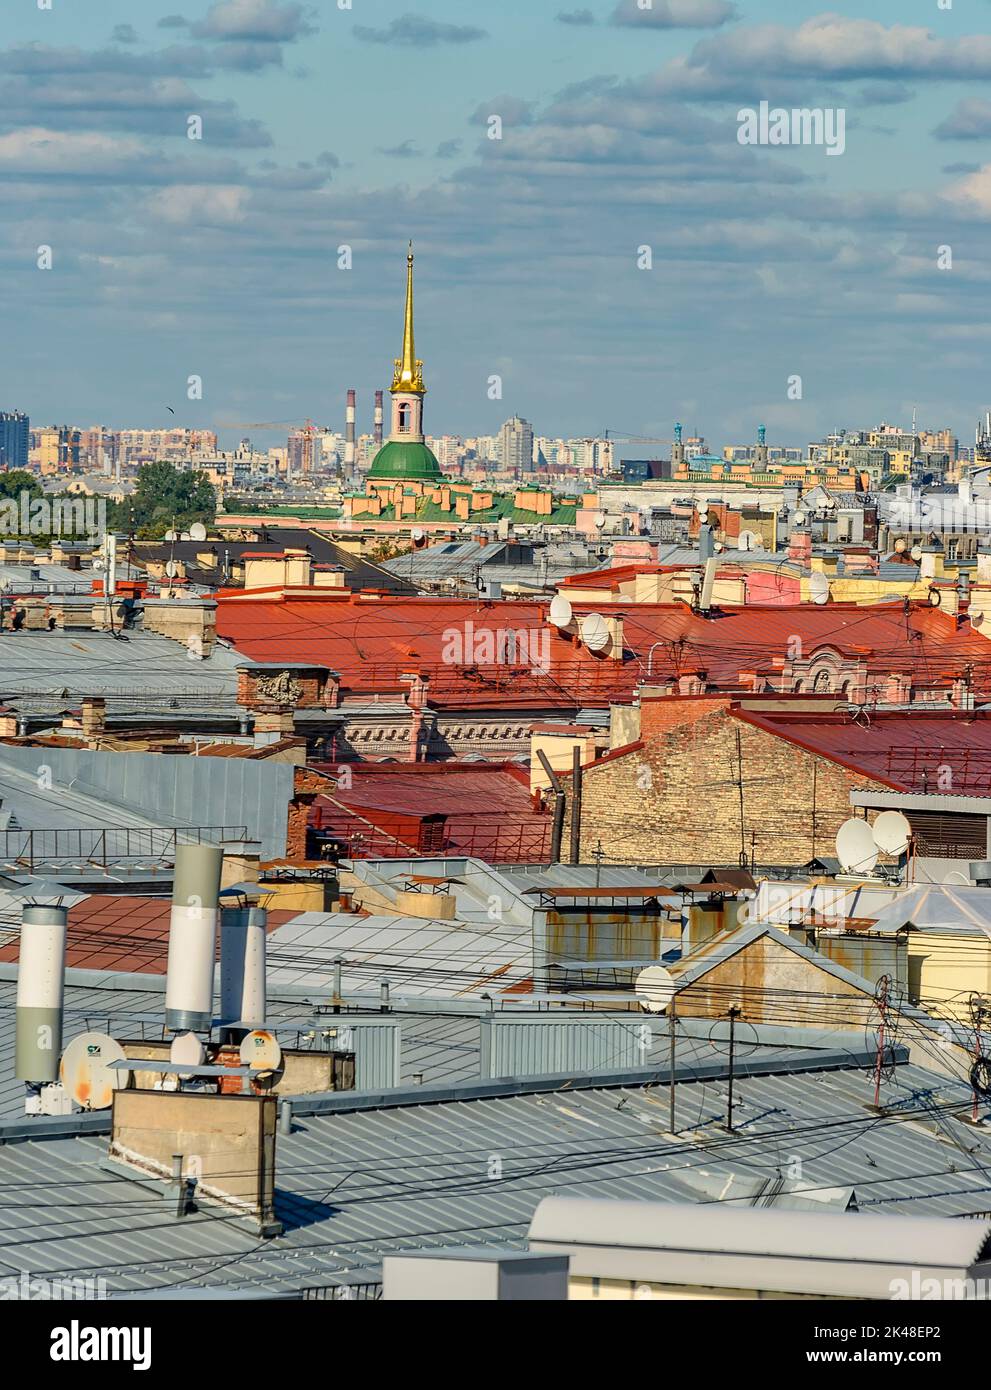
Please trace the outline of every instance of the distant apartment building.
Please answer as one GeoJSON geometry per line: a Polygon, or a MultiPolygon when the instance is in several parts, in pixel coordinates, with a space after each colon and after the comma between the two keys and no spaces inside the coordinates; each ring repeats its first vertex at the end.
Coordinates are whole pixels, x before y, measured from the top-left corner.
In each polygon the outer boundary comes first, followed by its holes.
{"type": "Polygon", "coordinates": [[[532,471],[534,452],[534,435],[532,425],[521,417],[515,416],[501,427],[499,436],[498,449],[498,459],[503,469],[518,474],[532,471]]]}
{"type": "Polygon", "coordinates": [[[80,431],[67,425],[44,427],[30,431],[29,462],[43,474],[52,474],[61,471],[78,469],[80,462],[80,431]]]}
{"type": "Polygon", "coordinates": [[[217,435],[213,430],[174,429],[122,430],[116,432],[117,455],[122,465],[137,466],[146,462],[166,461],[178,464],[190,464],[196,454],[216,454],[218,446],[217,435]]]}
{"type": "Polygon", "coordinates": [[[21,412],[0,412],[0,467],[10,469],[27,469],[29,460],[30,438],[30,424],[28,416],[21,412]]]}

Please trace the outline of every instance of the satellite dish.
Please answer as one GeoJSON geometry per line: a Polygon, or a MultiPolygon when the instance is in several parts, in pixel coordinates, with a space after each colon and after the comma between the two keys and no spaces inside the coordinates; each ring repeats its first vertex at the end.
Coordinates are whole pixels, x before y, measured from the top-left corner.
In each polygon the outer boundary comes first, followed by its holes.
{"type": "Polygon", "coordinates": [[[201,1040],[194,1033],[189,1032],[176,1036],[171,1043],[169,1059],[179,1070],[183,1067],[198,1067],[204,1064],[206,1054],[206,1050],[201,1040]]]}
{"type": "Polygon", "coordinates": [[[168,541],[174,541],[180,538],[178,534],[175,530],[170,529],[165,534],[164,539],[168,541]]]}
{"type": "Polygon", "coordinates": [[[241,1042],[239,1051],[242,1065],[266,1072],[276,1071],[281,1063],[282,1055],[281,1048],[274,1034],[266,1030],[259,1029],[248,1033],[241,1042]]]}
{"type": "Polygon", "coordinates": [[[669,971],[662,965],[652,965],[641,971],[635,982],[635,992],[644,1010],[653,1013],[664,1012],[675,993],[675,982],[669,971]]]}
{"type": "Polygon", "coordinates": [[[895,552],[900,554],[905,552],[906,544],[905,540],[901,538],[895,541],[894,548],[895,552]]]}
{"type": "Polygon", "coordinates": [[[842,867],[848,872],[869,874],[876,865],[879,853],[870,825],[864,820],[857,818],[850,818],[842,824],[836,836],[836,853],[842,867]]]}
{"type": "Polygon", "coordinates": [[[552,599],[549,610],[549,617],[552,624],[559,629],[567,627],[572,620],[573,612],[571,602],[565,597],[558,594],[552,599]]]}
{"type": "Polygon", "coordinates": [[[101,1110],[110,1107],[115,1090],[126,1084],[129,1072],[110,1067],[111,1063],[126,1060],[124,1050],[114,1038],[104,1033],[87,1032],[72,1040],[63,1052],[60,1065],[59,1078],[65,1090],[78,1105],[87,1110],[101,1110]]]}
{"type": "Polygon", "coordinates": [[[719,553],[723,551],[724,547],[722,542],[716,541],[713,546],[714,552],[719,553]]]}
{"type": "Polygon", "coordinates": [[[607,518],[605,513],[601,512],[596,514],[594,521],[595,526],[599,529],[603,528],[605,526],[607,518]]]}
{"type": "Polygon", "coordinates": [[[189,531],[180,533],[178,539],[183,541],[187,541],[191,539],[189,531]]]}
{"type": "Polygon", "coordinates": [[[764,548],[763,543],[761,538],[758,534],[748,530],[740,532],[737,543],[738,551],[750,551],[764,548]]]}
{"type": "Polygon", "coordinates": [[[178,574],[179,566],[174,560],[169,560],[164,567],[166,575],[170,578],[174,578],[178,574]]]}
{"type": "Polygon", "coordinates": [[[600,614],[592,613],[582,619],[580,627],[581,637],[584,644],[590,652],[601,652],[608,646],[610,639],[609,629],[605,619],[600,614]]]}
{"type": "Polygon", "coordinates": [[[921,560],[923,552],[921,546],[915,544],[912,548],[910,553],[912,558],[917,561],[921,560]]]}
{"type": "Polygon", "coordinates": [[[206,539],[207,535],[207,530],[204,524],[200,522],[193,523],[189,530],[189,536],[192,541],[201,541],[206,539]]]}
{"type": "Polygon", "coordinates": [[[807,518],[805,513],[801,511],[797,511],[794,516],[794,522],[799,525],[803,525],[807,518]]]}
{"type": "Polygon", "coordinates": [[[876,819],[872,828],[873,839],[880,850],[890,855],[899,856],[906,852],[912,832],[911,824],[901,812],[890,810],[881,813],[876,819]]]}
{"type": "Polygon", "coordinates": [[[826,575],[817,571],[812,574],[810,581],[810,594],[813,602],[819,605],[827,603],[829,599],[829,584],[826,575]]]}
{"type": "Polygon", "coordinates": [[[418,526],[411,529],[411,539],[415,542],[422,540],[425,534],[424,529],[418,526]]]}

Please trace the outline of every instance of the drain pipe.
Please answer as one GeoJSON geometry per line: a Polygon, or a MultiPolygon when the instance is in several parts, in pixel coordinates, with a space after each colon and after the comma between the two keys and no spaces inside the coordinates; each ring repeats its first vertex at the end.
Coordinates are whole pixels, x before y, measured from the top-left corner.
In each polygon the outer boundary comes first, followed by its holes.
{"type": "Polygon", "coordinates": [[[577,745],[573,748],[572,771],[572,808],[570,832],[570,862],[575,865],[580,864],[580,845],[582,798],[582,781],[581,750],[577,745]]]}
{"type": "Polygon", "coordinates": [[[555,797],[550,858],[551,865],[560,863],[566,800],[565,792],[543,749],[537,749],[537,757],[551,784],[555,797]]]}

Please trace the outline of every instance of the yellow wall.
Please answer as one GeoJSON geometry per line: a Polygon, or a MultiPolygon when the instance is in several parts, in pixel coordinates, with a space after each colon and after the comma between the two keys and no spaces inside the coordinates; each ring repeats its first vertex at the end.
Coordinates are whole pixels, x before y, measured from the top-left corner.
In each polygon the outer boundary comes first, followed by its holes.
{"type": "Polygon", "coordinates": [[[971,993],[991,993],[991,940],[981,932],[973,935],[928,933],[909,931],[908,948],[910,993],[914,996],[917,990],[924,1007],[935,1005],[938,1017],[946,1014],[965,1022],[970,1022],[969,997],[971,993]]]}

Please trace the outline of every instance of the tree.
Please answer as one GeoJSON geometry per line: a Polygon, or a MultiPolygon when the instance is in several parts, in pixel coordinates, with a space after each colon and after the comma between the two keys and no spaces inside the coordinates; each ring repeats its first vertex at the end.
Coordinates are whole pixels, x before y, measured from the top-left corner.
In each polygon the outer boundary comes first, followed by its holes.
{"type": "Polygon", "coordinates": [[[133,530],[141,539],[159,539],[174,526],[178,530],[186,530],[195,522],[212,523],[216,513],[216,492],[204,473],[178,470],[166,460],[141,465],[138,473],[136,489],[132,496],[111,508],[110,525],[115,530],[133,530]]]}
{"type": "Polygon", "coordinates": [[[22,469],[16,469],[8,471],[0,471],[0,498],[18,498],[23,491],[32,499],[43,495],[43,490],[34,474],[22,469]]]}

